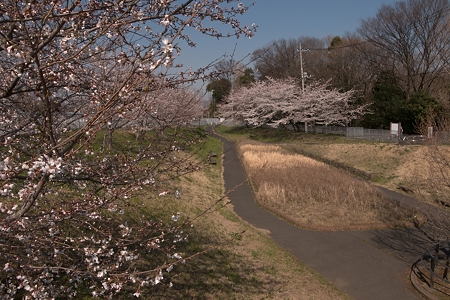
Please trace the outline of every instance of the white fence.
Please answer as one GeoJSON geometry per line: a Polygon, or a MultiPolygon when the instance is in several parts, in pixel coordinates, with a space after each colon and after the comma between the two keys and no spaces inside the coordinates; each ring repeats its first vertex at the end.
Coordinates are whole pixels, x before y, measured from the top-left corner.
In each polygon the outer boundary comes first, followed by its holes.
{"type": "Polygon", "coordinates": [[[223,118],[195,118],[191,121],[191,125],[194,126],[199,126],[214,125],[218,125],[225,121],[223,118]]]}
{"type": "Polygon", "coordinates": [[[398,133],[390,130],[376,129],[369,129],[361,127],[346,127],[346,139],[356,139],[369,140],[381,142],[398,142],[404,138],[398,135],[398,133]]]}

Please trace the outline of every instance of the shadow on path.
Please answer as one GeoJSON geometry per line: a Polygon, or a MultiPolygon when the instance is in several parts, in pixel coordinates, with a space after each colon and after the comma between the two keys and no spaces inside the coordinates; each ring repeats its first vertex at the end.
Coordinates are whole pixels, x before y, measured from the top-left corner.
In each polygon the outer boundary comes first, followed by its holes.
{"type": "Polygon", "coordinates": [[[223,144],[223,158],[225,191],[235,190],[228,196],[232,201],[235,212],[243,219],[256,227],[268,230],[274,241],[327,280],[356,299],[391,299],[402,300],[421,299],[412,286],[409,280],[409,276],[412,264],[421,256],[430,245],[429,239],[420,231],[414,228],[402,229],[385,229],[365,231],[352,231],[324,232],[301,229],[263,209],[255,203],[251,189],[246,180],[246,175],[235,148],[234,143],[210,131],[209,134],[221,140],[223,144]]]}

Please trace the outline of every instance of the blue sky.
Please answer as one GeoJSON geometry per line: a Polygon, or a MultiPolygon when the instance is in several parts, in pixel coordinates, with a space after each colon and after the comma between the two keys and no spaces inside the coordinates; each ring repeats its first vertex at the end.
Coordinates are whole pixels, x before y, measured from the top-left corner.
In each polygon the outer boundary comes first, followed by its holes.
{"type": "MultiPolygon", "coordinates": [[[[181,56],[175,62],[184,64],[184,68],[191,66],[195,69],[204,66],[225,54],[230,56],[236,46],[235,59],[239,60],[255,50],[267,45],[272,41],[283,38],[287,39],[308,36],[319,38],[329,36],[341,36],[348,32],[355,32],[360,25],[360,21],[375,16],[382,4],[392,5],[399,0],[256,0],[254,4],[246,14],[240,17],[241,23],[248,25],[254,23],[258,25],[256,35],[250,39],[244,37],[238,38],[228,38],[221,40],[197,34],[193,38],[197,45],[194,49],[184,45],[181,56]]],[[[245,5],[252,4],[253,0],[241,0],[245,5]]]]}

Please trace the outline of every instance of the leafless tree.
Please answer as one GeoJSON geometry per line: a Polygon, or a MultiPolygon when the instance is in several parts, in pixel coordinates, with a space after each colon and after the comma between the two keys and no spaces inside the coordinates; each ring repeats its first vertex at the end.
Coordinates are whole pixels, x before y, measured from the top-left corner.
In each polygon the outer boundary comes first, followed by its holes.
{"type": "Polygon", "coordinates": [[[431,205],[423,207],[428,220],[426,224],[421,228],[431,242],[436,243],[446,243],[450,242],[450,216],[448,208],[450,205],[450,153],[448,145],[450,141],[450,123],[448,116],[438,115],[431,111],[427,115],[422,118],[418,124],[417,131],[421,133],[425,140],[423,155],[421,161],[422,167],[412,174],[411,181],[413,185],[412,188],[424,202],[431,205]]]}
{"type": "Polygon", "coordinates": [[[361,96],[365,96],[370,93],[374,76],[364,60],[362,59],[358,50],[365,46],[365,42],[359,37],[352,34],[348,34],[343,37],[333,37],[328,44],[328,54],[326,68],[320,72],[320,78],[330,80],[333,86],[344,91],[352,89],[361,96]]]}
{"type": "Polygon", "coordinates": [[[373,74],[385,70],[392,71],[400,80],[401,87],[407,95],[422,91],[428,91],[434,95],[445,86],[444,81],[447,77],[446,71],[449,66],[450,49],[448,45],[450,41],[449,2],[445,0],[428,1],[424,0],[410,0],[398,2],[392,5],[382,5],[376,16],[363,21],[358,31],[362,38],[379,50],[364,54],[371,63],[373,74]]]}
{"type": "Polygon", "coordinates": [[[313,71],[319,68],[318,66],[321,62],[320,56],[326,55],[326,51],[324,51],[324,41],[311,37],[301,37],[298,39],[282,39],[275,41],[264,47],[256,50],[252,53],[252,61],[255,61],[255,65],[256,73],[259,75],[260,79],[264,79],[268,77],[275,78],[300,78],[301,74],[300,59],[300,43],[303,50],[302,55],[304,63],[304,71],[309,74],[317,74],[313,71]],[[308,51],[308,49],[320,49],[323,51],[308,51]]]}

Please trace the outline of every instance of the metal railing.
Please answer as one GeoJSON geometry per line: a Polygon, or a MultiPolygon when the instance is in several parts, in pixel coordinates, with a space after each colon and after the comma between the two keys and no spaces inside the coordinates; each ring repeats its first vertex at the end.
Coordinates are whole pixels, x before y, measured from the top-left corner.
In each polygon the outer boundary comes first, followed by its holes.
{"type": "Polygon", "coordinates": [[[439,243],[427,251],[422,257],[420,262],[430,273],[430,288],[434,288],[436,280],[441,280],[443,283],[450,284],[448,277],[449,270],[450,266],[449,257],[450,259],[450,245],[448,241],[444,243],[439,243]]]}
{"type": "Polygon", "coordinates": [[[346,139],[355,139],[368,140],[380,142],[397,142],[403,137],[399,137],[397,131],[394,132],[390,130],[376,129],[369,129],[361,127],[346,127],[346,139]]]}

